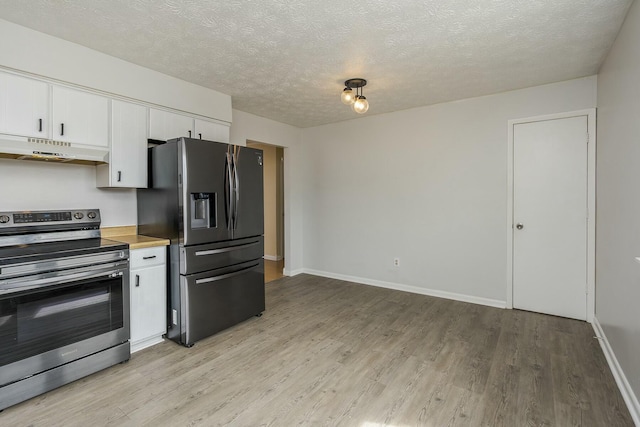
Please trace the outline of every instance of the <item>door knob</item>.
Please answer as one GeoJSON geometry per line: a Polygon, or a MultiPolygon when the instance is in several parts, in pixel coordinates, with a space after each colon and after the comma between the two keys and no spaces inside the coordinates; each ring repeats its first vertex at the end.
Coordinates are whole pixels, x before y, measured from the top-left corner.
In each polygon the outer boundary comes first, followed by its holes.
{"type": "Polygon", "coordinates": [[[516,226],[517,229],[520,230],[524,228],[522,227],[524,227],[522,223],[518,223],[516,226]]]}

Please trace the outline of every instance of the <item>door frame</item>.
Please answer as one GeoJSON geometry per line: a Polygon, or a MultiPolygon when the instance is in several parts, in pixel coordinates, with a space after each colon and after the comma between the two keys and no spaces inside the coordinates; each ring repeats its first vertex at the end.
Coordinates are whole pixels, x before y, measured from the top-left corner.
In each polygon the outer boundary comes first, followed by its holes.
{"type": "Polygon", "coordinates": [[[509,120],[508,125],[507,170],[507,219],[506,223],[507,237],[507,292],[506,309],[513,309],[513,287],[514,283],[513,272],[513,234],[514,172],[514,125],[583,116],[587,116],[587,130],[588,134],[587,153],[587,280],[586,288],[587,298],[586,318],[589,323],[593,322],[595,314],[595,249],[596,167],[596,108],[581,110],[509,120]]]}

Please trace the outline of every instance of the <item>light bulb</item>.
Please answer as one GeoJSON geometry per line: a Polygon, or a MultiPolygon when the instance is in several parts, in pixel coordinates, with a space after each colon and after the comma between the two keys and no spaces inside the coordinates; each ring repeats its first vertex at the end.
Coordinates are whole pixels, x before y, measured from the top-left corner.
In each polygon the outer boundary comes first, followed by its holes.
{"type": "Polygon", "coordinates": [[[368,100],[367,102],[366,97],[365,97],[361,95],[357,97],[357,98],[352,106],[353,110],[358,114],[362,114],[366,113],[369,107],[368,100]]]}
{"type": "Polygon", "coordinates": [[[341,95],[341,100],[343,104],[348,105],[353,105],[356,100],[356,96],[352,90],[351,88],[346,87],[343,91],[341,95]]]}

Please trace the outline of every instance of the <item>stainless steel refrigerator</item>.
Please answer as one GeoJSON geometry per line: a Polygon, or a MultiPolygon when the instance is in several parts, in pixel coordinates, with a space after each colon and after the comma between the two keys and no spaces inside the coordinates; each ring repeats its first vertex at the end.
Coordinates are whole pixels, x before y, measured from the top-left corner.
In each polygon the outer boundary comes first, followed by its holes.
{"type": "Polygon", "coordinates": [[[138,234],[170,239],[168,269],[168,326],[167,337],[186,346],[191,346],[197,341],[263,312],[265,308],[263,252],[264,209],[263,204],[263,150],[189,138],[178,138],[148,149],[149,181],[147,189],[138,189],[138,234]]]}

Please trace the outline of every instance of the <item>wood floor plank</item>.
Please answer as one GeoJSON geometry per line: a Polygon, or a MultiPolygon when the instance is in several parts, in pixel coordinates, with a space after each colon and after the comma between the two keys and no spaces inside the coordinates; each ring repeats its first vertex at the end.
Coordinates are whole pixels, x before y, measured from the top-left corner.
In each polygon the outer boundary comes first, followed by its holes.
{"type": "Polygon", "coordinates": [[[556,402],[555,407],[556,421],[558,426],[577,427],[581,427],[587,425],[583,423],[583,410],[575,406],[562,403],[556,402]]]}
{"type": "Polygon", "coordinates": [[[486,389],[484,394],[485,398],[485,404],[481,424],[483,426],[514,426],[518,425],[518,411],[513,410],[518,404],[518,394],[520,383],[520,368],[507,363],[499,359],[495,359],[491,368],[486,389]]]}
{"type": "Polygon", "coordinates": [[[0,412],[0,425],[23,426],[212,426],[221,425],[406,426],[633,426],[632,421],[590,325],[584,322],[514,310],[499,309],[306,275],[274,280],[266,286],[266,311],[262,317],[251,319],[186,348],[168,341],[134,354],[128,363],[120,364],[0,412]]]}
{"type": "Polygon", "coordinates": [[[525,363],[520,370],[519,398],[517,404],[522,413],[521,421],[522,425],[541,426],[548,426],[555,425],[555,410],[554,401],[555,395],[551,375],[551,368],[550,355],[546,349],[540,345],[542,340],[539,334],[542,322],[536,319],[534,332],[525,349],[527,356],[524,357],[525,363]]]}

